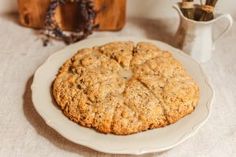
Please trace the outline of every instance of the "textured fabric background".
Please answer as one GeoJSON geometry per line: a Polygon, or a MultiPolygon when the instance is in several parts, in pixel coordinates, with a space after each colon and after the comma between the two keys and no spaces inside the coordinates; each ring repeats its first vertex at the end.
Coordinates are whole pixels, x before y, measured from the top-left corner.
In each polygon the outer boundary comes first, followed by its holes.
{"type": "MultiPolygon", "coordinates": [[[[5,14],[0,16],[0,157],[40,157],[44,156],[51,157],[76,157],[81,156],[90,157],[114,157],[126,157],[126,155],[113,155],[100,153],[73,143],[65,139],[45,124],[41,117],[37,113],[33,107],[30,88],[34,71],[44,62],[47,57],[65,46],[63,43],[53,42],[47,47],[42,47],[42,43],[34,31],[30,29],[21,27],[17,23],[17,17],[13,14],[5,14]]],[[[210,118],[197,134],[178,146],[168,151],[158,153],[143,155],[145,157],[170,157],[174,156],[187,157],[191,156],[204,157],[218,156],[223,157],[231,157],[236,156],[236,60],[236,26],[233,26],[231,32],[223,39],[218,42],[212,60],[202,65],[211,80],[216,92],[216,97],[213,106],[210,118]]],[[[89,37],[92,38],[115,35],[124,36],[130,35],[133,36],[139,36],[163,41],[172,44],[173,35],[178,24],[178,19],[154,20],[150,20],[139,18],[130,18],[122,31],[118,32],[99,32],[89,37]]],[[[149,139],[153,141],[159,139],[149,139]]],[[[217,28],[221,29],[222,25],[217,28]]]]}
{"type": "MultiPolygon", "coordinates": [[[[154,18],[158,18],[171,17],[176,16],[175,12],[172,8],[172,4],[176,2],[178,2],[181,0],[145,0],[145,4],[143,0],[127,0],[127,8],[128,16],[137,17],[154,18]]],[[[220,12],[227,12],[233,15],[234,16],[236,16],[236,11],[235,7],[236,5],[236,1],[234,0],[219,0],[217,4],[216,10],[220,12]]],[[[17,10],[17,0],[0,0],[0,13],[12,12],[16,12],[17,10]]],[[[199,2],[201,0],[194,0],[195,2],[199,2]]],[[[202,0],[203,2],[206,0],[202,0]]]]}

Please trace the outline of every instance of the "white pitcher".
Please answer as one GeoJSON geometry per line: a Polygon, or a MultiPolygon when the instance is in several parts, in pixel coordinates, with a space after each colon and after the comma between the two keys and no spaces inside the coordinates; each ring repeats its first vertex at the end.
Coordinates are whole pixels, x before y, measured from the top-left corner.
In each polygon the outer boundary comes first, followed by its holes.
{"type": "Polygon", "coordinates": [[[216,14],[214,19],[210,21],[202,22],[204,21],[196,21],[186,18],[182,13],[178,5],[174,5],[174,8],[178,11],[180,18],[180,24],[177,32],[175,36],[175,43],[177,47],[181,49],[186,53],[190,55],[191,57],[200,62],[205,62],[207,61],[211,58],[212,54],[213,49],[214,51],[215,46],[215,42],[219,39],[226,33],[229,31],[232,26],[233,22],[233,21],[232,17],[228,14],[216,14]],[[227,20],[227,24],[226,28],[222,30],[216,38],[213,38],[213,34],[212,29],[213,25],[223,18],[227,20]]]}

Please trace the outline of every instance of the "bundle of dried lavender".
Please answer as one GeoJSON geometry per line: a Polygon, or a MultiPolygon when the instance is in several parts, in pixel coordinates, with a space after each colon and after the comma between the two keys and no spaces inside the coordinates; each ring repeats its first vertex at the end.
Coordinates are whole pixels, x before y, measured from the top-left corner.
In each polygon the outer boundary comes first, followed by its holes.
{"type": "Polygon", "coordinates": [[[184,16],[190,19],[194,19],[194,9],[195,11],[194,7],[194,5],[193,1],[195,0],[182,0],[181,6],[181,10],[184,16]]]}
{"type": "Polygon", "coordinates": [[[81,40],[85,38],[92,33],[94,29],[99,28],[97,27],[99,26],[94,24],[96,13],[94,10],[93,1],[91,0],[51,0],[45,19],[45,25],[44,29],[45,29],[44,33],[47,37],[43,40],[44,42],[44,46],[48,46],[47,45],[51,38],[62,40],[67,44],[73,43],[77,41],[81,40]],[[54,17],[56,8],[69,2],[72,3],[78,3],[79,9],[79,17],[78,15],[79,26],[75,32],[68,35],[61,30],[54,17]]]}

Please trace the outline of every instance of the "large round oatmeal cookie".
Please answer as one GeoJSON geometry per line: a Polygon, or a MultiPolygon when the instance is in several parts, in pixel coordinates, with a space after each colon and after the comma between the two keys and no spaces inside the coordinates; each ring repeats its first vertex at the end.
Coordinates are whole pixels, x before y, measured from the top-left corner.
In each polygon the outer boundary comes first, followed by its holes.
{"type": "Polygon", "coordinates": [[[112,133],[121,135],[125,135],[147,130],[149,129],[162,127],[174,123],[180,119],[193,111],[197,104],[199,97],[199,88],[180,63],[168,52],[162,51],[157,47],[150,43],[142,42],[135,44],[129,41],[127,42],[114,42],[101,46],[92,48],[88,48],[80,50],[62,66],[53,84],[53,96],[63,112],[66,116],[75,122],[83,126],[94,128],[100,132],[107,133],[112,133]]]}

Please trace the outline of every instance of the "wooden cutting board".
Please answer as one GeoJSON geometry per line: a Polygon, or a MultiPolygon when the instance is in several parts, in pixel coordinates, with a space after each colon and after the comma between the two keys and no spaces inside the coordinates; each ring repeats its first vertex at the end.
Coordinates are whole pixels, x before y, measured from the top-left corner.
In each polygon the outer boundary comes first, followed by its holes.
{"type": "MultiPolygon", "coordinates": [[[[105,30],[116,31],[122,29],[125,24],[126,16],[126,0],[94,0],[94,1],[95,10],[99,12],[98,13],[94,23],[99,24],[99,30],[105,30]]],[[[38,28],[42,28],[44,24],[44,20],[50,1],[51,0],[18,0],[19,18],[20,24],[27,27],[38,28]]],[[[76,29],[78,24],[78,20],[76,15],[78,12],[78,7],[76,3],[68,3],[63,6],[58,7],[56,11],[55,18],[59,25],[63,30],[70,30],[72,31],[76,29]]]]}

